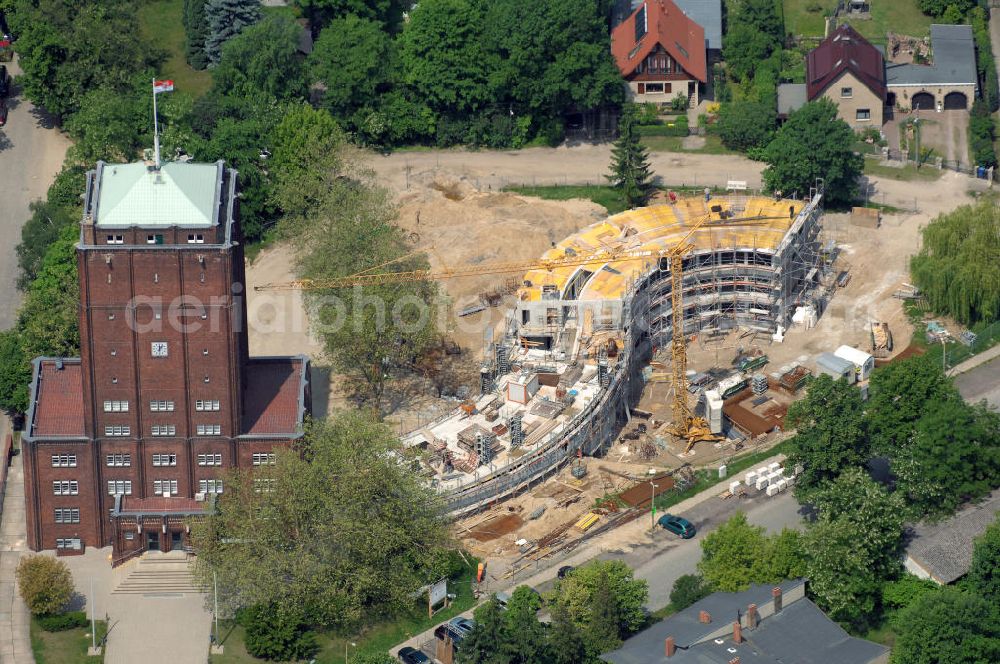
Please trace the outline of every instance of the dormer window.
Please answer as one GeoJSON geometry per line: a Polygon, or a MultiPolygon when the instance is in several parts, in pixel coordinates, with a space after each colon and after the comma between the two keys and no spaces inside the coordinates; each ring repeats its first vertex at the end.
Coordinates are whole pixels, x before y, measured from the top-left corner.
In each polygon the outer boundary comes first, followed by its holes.
{"type": "Polygon", "coordinates": [[[204,244],[204,234],[188,234],[188,243],[197,244],[204,244]]]}
{"type": "Polygon", "coordinates": [[[107,237],[107,244],[124,244],[124,239],[123,235],[112,235],[108,234],[107,237]]]}

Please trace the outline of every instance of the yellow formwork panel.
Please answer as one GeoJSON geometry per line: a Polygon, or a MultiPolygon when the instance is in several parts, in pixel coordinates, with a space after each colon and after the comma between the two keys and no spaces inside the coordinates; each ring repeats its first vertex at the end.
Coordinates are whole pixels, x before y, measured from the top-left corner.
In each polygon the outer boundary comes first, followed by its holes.
{"type": "MultiPolygon", "coordinates": [[[[692,224],[708,214],[712,220],[687,239],[695,252],[734,248],[776,249],[805,203],[798,201],[760,197],[739,197],[738,202],[743,211],[729,215],[738,199],[726,197],[714,198],[706,202],[702,196],[680,198],[673,204],[659,204],[623,212],[591,225],[562,241],[543,255],[545,259],[563,258],[569,253],[578,255],[590,253],[601,249],[662,252],[670,249],[683,239],[692,224]]],[[[650,261],[631,260],[608,264],[611,269],[606,271],[598,264],[581,267],[568,266],[547,270],[532,270],[523,277],[532,286],[520,288],[518,295],[524,302],[541,300],[542,286],[550,286],[561,292],[579,268],[595,273],[578,298],[584,300],[616,299],[622,296],[629,280],[643,271],[650,261]]]]}

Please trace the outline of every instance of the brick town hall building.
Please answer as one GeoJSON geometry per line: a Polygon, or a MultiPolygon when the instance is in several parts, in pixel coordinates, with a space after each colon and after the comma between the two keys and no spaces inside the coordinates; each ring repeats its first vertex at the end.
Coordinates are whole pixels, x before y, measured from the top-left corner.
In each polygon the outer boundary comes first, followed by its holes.
{"type": "Polygon", "coordinates": [[[223,493],[222,470],[273,463],[273,450],[301,436],[304,415],[310,409],[309,369],[306,357],[249,357],[243,249],[238,218],[237,173],[220,163],[164,163],[159,169],[147,163],[99,164],[88,175],[77,257],[80,288],[79,318],[81,358],[36,358],[22,450],[25,470],[28,545],[32,550],[55,549],[61,554],[79,553],[85,548],[112,545],[115,564],[143,550],[170,550],[187,545],[187,520],[209,508],[214,494],[223,493]]]}

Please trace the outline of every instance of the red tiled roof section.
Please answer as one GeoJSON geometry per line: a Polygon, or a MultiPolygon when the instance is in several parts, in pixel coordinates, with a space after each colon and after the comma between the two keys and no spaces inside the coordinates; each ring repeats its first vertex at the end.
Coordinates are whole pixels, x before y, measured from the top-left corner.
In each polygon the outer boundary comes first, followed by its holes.
{"type": "Polygon", "coordinates": [[[58,436],[85,437],[81,366],[79,361],[71,362],[63,360],[43,360],[39,367],[37,402],[30,434],[35,437],[58,436]],[[63,368],[57,368],[57,361],[63,368]]]}
{"type": "Polygon", "coordinates": [[[246,388],[244,394],[243,434],[296,434],[299,422],[299,404],[302,379],[305,364],[300,358],[251,358],[246,368],[246,388]]]}
{"type": "Polygon", "coordinates": [[[704,29],[686,15],[670,0],[648,0],[612,31],[612,53],[623,76],[630,76],[659,43],[687,73],[701,82],[707,82],[706,46],[704,29]],[[647,33],[636,42],[635,21],[646,6],[647,33]]]}
{"type": "Polygon", "coordinates": [[[182,512],[186,513],[203,511],[205,507],[205,501],[197,501],[192,498],[180,497],[158,497],[134,498],[130,496],[122,496],[121,512],[140,512],[154,514],[168,514],[174,512],[182,512]]]}
{"type": "Polygon", "coordinates": [[[845,71],[849,71],[884,101],[886,97],[885,74],[884,61],[881,52],[847,24],[838,28],[807,55],[807,96],[810,101],[815,99],[845,71]]]}

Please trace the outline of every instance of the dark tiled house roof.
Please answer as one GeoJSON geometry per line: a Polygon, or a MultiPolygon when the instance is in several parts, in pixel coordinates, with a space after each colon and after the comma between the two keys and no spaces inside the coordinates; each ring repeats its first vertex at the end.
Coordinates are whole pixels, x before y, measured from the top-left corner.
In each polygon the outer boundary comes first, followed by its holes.
{"type": "Polygon", "coordinates": [[[704,29],[690,18],[671,0],[648,0],[612,31],[612,53],[623,76],[629,77],[658,44],[691,76],[702,82],[707,82],[706,43],[704,29]],[[645,20],[646,32],[636,30],[636,22],[645,20]]]}
{"type": "Polygon", "coordinates": [[[308,361],[303,357],[278,357],[274,358],[251,358],[246,367],[246,387],[244,395],[243,435],[260,435],[293,434],[297,432],[304,416],[304,401],[308,367],[308,361]]]}
{"type": "Polygon", "coordinates": [[[28,435],[35,437],[67,437],[84,438],[85,434],[81,367],[79,359],[37,358],[35,362],[36,389],[32,391],[37,397],[29,412],[28,435]]]}
{"type": "Polygon", "coordinates": [[[965,575],[970,569],[974,539],[980,535],[995,521],[1000,510],[1000,489],[997,489],[985,500],[977,504],[967,506],[949,518],[936,524],[918,524],[914,529],[914,536],[907,548],[907,567],[913,571],[921,571],[939,583],[948,584],[965,575]],[[920,569],[912,570],[914,564],[920,569]]]}
{"type": "Polygon", "coordinates": [[[839,27],[808,54],[806,65],[807,93],[810,101],[814,100],[843,73],[849,71],[882,100],[886,99],[885,67],[882,53],[847,24],[839,27]]]}

